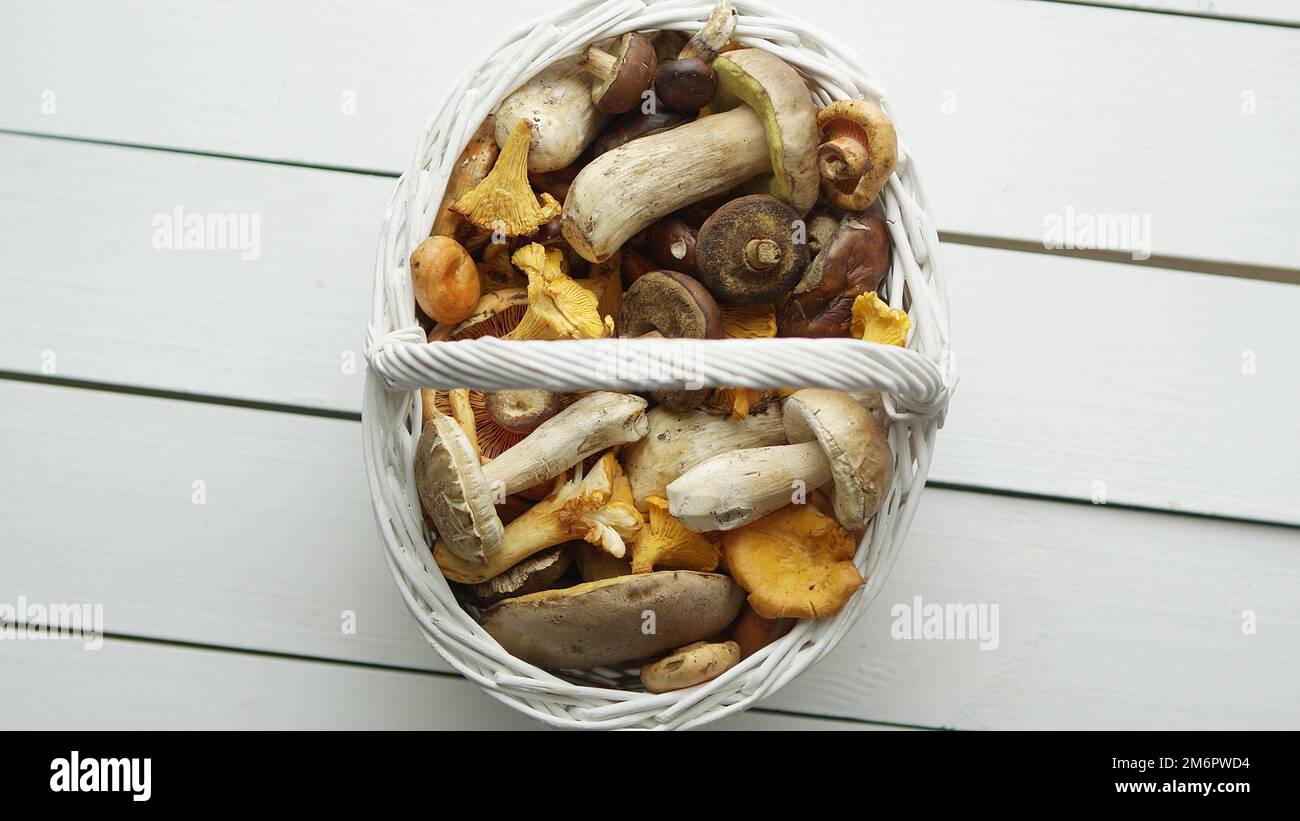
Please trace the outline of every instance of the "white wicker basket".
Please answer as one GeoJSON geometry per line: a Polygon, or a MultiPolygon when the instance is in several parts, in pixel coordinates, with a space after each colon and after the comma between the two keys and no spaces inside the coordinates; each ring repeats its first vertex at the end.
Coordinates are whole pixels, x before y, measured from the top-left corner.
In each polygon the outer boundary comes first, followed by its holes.
{"type": "MultiPolygon", "coordinates": [[[[372,500],[387,559],[398,588],[429,642],[448,663],[504,703],[551,726],[570,728],[690,728],[745,709],[785,685],[826,654],[860,617],[885,582],[916,509],[955,377],[949,342],[946,296],[936,259],[938,236],[927,215],[913,157],[900,143],[898,167],[879,202],[894,245],[887,290],[893,305],[907,309],[915,327],[908,349],[844,339],[717,340],[586,340],[551,342],[506,342],[494,338],[428,344],[414,314],[408,256],[429,233],[452,165],[475,129],[509,92],[548,65],[593,41],[631,31],[698,30],[712,6],[699,0],[584,0],[513,29],[481,64],[470,67],[444,98],[421,137],[412,165],[399,182],[384,217],[367,342],[368,373],[363,412],[364,450],[372,500]],[[413,479],[413,453],[422,423],[417,389],[542,387],[564,391],[600,389],[625,391],[683,387],[686,380],[698,385],[770,388],[798,386],[884,391],[896,464],[893,487],[854,556],[867,584],[834,619],[800,621],[792,631],[710,683],[660,696],[623,688],[635,681],[635,670],[593,670],[582,680],[567,680],[512,657],[463,609],[434,563],[413,479]],[[664,345],[685,346],[693,368],[637,378],[636,362],[663,361],[664,345]]],[[[850,48],[816,29],[762,3],[736,0],[739,17],[736,39],[745,45],[770,50],[800,70],[819,90],[820,102],[861,96],[887,106],[882,92],[850,48]]]]}

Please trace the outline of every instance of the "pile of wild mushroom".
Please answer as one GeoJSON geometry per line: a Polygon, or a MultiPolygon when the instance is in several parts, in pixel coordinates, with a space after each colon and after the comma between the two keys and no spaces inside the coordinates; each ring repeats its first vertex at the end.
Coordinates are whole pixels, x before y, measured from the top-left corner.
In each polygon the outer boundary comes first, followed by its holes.
{"type": "MultiPolygon", "coordinates": [[[[518,341],[643,336],[687,338],[844,336],[906,346],[910,321],[879,296],[890,266],[890,240],[874,203],[895,168],[894,127],[880,107],[848,99],[819,108],[804,77],[775,54],[732,41],[737,15],[724,0],[692,38],[670,31],[625,34],[548,68],[511,94],[473,137],[454,168],[430,236],[411,255],[412,288],[431,342],[494,336],[518,341]]],[[[717,677],[803,620],[834,616],[864,583],[851,555],[887,492],[894,465],[880,396],[815,389],[768,391],[741,387],[630,394],[595,392],[561,395],[542,390],[427,391],[414,471],[424,513],[437,538],[433,558],[488,633],[519,659],[557,671],[641,667],[641,683],[653,693],[682,689],[717,677]]]]}

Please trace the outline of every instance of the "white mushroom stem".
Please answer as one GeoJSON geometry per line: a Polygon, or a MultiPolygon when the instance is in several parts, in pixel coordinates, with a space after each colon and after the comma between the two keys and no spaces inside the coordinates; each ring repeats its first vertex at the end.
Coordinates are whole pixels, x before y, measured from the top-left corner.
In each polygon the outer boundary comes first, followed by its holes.
{"type": "Polygon", "coordinates": [[[762,122],[752,109],[743,105],[726,112],[715,114],[658,134],[636,139],[593,160],[575,178],[565,199],[562,226],[564,236],[575,250],[590,262],[602,262],[620,248],[624,242],[653,223],[687,205],[727,191],[771,168],[769,148],[762,122]]]}
{"type": "Polygon", "coordinates": [[[636,441],[646,434],[649,425],[645,417],[646,400],[635,395],[606,392],[596,392],[581,399],[541,424],[529,435],[482,468],[484,478],[499,500],[552,478],[585,458],[615,445],[636,441]]]}
{"type": "Polygon", "coordinates": [[[832,467],[821,446],[815,440],[806,443],[745,449],[722,454],[697,465],[667,486],[669,513],[687,527],[698,532],[725,531],[740,527],[782,507],[806,499],[807,494],[829,482],[832,477],[832,467]]]}

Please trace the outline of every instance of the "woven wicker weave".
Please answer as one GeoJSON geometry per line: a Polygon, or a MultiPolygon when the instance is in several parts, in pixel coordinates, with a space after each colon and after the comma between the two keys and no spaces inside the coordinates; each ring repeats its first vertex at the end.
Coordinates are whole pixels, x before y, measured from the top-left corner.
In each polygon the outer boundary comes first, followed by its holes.
{"type": "MultiPolygon", "coordinates": [[[[387,559],[399,590],[429,642],[448,663],[502,702],[549,725],[570,728],[689,728],[741,711],[782,687],[827,653],[859,618],[883,586],[916,510],[954,379],[949,341],[946,296],[936,261],[937,235],[927,215],[913,157],[900,143],[898,169],[879,200],[894,246],[887,290],[893,305],[908,310],[915,328],[908,349],[844,339],[717,340],[585,340],[554,342],[508,342],[492,338],[427,344],[415,317],[407,257],[429,233],[452,165],[475,129],[508,93],[555,60],[574,54],[588,43],[630,31],[697,30],[711,11],[710,4],[677,0],[586,0],[522,25],[510,32],[482,63],[467,70],[444,99],[421,136],[412,166],[402,177],[386,211],[380,240],[367,345],[368,373],[363,416],[365,458],[373,504],[387,559]],[[710,683],[660,696],[636,691],[636,670],[593,670],[560,677],[513,658],[488,636],[459,602],[431,559],[432,536],[422,521],[412,470],[414,448],[422,422],[417,389],[541,387],[557,390],[680,388],[691,386],[808,387],[884,390],[896,465],[892,488],[854,557],[868,583],[835,618],[800,621],[791,632],[710,683]],[[658,369],[639,365],[665,361],[688,362],[689,367],[658,369]]],[[[859,96],[886,105],[883,93],[849,48],[811,26],[760,3],[738,0],[737,41],[769,50],[799,69],[818,89],[819,103],[859,96]]]]}

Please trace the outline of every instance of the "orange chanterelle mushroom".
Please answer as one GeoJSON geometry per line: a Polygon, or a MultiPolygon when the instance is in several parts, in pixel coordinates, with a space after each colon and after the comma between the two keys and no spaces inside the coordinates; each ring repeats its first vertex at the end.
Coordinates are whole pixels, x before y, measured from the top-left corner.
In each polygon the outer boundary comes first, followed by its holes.
{"type": "Polygon", "coordinates": [[[749,594],[748,603],[757,614],[768,619],[797,618],[823,618],[837,614],[864,580],[851,560],[854,550],[854,537],[832,518],[821,513],[810,504],[787,506],[739,529],[724,534],[724,553],[727,566],[733,577],[749,594]]]}

